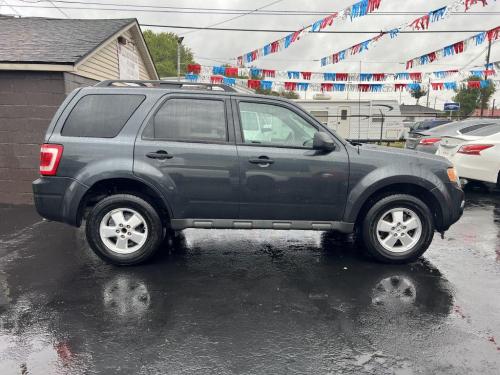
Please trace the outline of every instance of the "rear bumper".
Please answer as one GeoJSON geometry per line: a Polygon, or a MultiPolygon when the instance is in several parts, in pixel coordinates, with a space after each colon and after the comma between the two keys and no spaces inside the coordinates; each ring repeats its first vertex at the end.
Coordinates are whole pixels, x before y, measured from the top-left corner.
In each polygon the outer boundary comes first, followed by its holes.
{"type": "Polygon", "coordinates": [[[51,176],[52,177],[41,177],[33,182],[32,186],[34,195],[34,200],[37,212],[43,217],[49,220],[63,222],[74,226],[78,226],[78,215],[79,203],[88,188],[86,186],[71,178],[51,176]]]}

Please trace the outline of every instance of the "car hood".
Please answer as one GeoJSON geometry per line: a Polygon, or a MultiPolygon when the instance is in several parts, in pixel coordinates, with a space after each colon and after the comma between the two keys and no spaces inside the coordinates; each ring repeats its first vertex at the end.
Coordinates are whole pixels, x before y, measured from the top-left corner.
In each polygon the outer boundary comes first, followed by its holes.
{"type": "Polygon", "coordinates": [[[381,146],[370,144],[363,144],[359,146],[359,153],[371,153],[375,157],[385,159],[389,162],[395,162],[399,160],[394,158],[401,158],[405,159],[405,162],[409,162],[413,161],[421,163],[428,163],[432,164],[437,163],[437,164],[442,163],[446,164],[447,166],[451,166],[450,162],[446,158],[436,155],[417,151],[409,149],[381,146]]]}

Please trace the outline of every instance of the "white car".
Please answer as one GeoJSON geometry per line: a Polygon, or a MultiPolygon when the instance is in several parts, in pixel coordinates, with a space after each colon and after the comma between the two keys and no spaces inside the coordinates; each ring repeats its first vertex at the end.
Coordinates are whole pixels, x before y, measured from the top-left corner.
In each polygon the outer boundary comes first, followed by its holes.
{"type": "Polygon", "coordinates": [[[436,154],[448,158],[456,167],[459,177],[462,178],[492,183],[496,183],[500,188],[500,124],[493,124],[491,126],[480,129],[476,132],[472,132],[465,135],[445,137],[442,138],[436,154]]]}

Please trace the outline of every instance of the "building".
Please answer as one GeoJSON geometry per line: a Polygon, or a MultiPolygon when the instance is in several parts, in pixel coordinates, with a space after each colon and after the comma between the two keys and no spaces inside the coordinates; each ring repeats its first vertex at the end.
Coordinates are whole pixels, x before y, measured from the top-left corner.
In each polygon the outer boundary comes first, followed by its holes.
{"type": "MultiPolygon", "coordinates": [[[[485,108],[483,111],[483,117],[491,117],[500,118],[500,109],[494,108],[485,108]]],[[[481,109],[477,109],[473,112],[472,116],[474,116],[479,117],[481,114],[481,109]]]]}
{"type": "Polygon", "coordinates": [[[435,119],[437,117],[444,114],[443,112],[438,110],[420,105],[410,105],[400,104],[400,111],[403,118],[403,122],[408,123],[412,123],[420,121],[435,119]]]}
{"type": "Polygon", "coordinates": [[[43,141],[44,134],[53,115],[67,94],[78,87],[92,85],[101,80],[110,79],[158,79],[157,73],[136,19],[65,19],[0,17],[0,203],[32,203],[31,183],[38,175],[39,146],[43,141]]]}

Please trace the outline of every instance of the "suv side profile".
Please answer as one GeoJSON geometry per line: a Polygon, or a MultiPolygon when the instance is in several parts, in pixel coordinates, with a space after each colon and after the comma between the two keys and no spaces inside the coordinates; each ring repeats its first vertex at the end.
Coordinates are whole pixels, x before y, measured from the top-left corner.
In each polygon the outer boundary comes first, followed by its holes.
{"type": "Polygon", "coordinates": [[[347,142],[291,101],[274,97],[241,94],[223,86],[199,85],[213,90],[189,90],[184,85],[158,81],[105,81],[94,87],[78,89],[68,96],[55,115],[48,129],[41,149],[40,176],[33,184],[35,204],[40,215],[50,220],[59,221],[78,227],[85,220],[88,244],[104,260],[117,265],[131,265],[146,261],[160,248],[164,237],[185,228],[284,229],[335,231],[348,234],[355,232],[367,253],[377,260],[392,263],[410,262],[423,254],[430,245],[435,231],[443,233],[463,215],[464,196],[456,174],[450,162],[443,158],[409,151],[347,142]]]}

